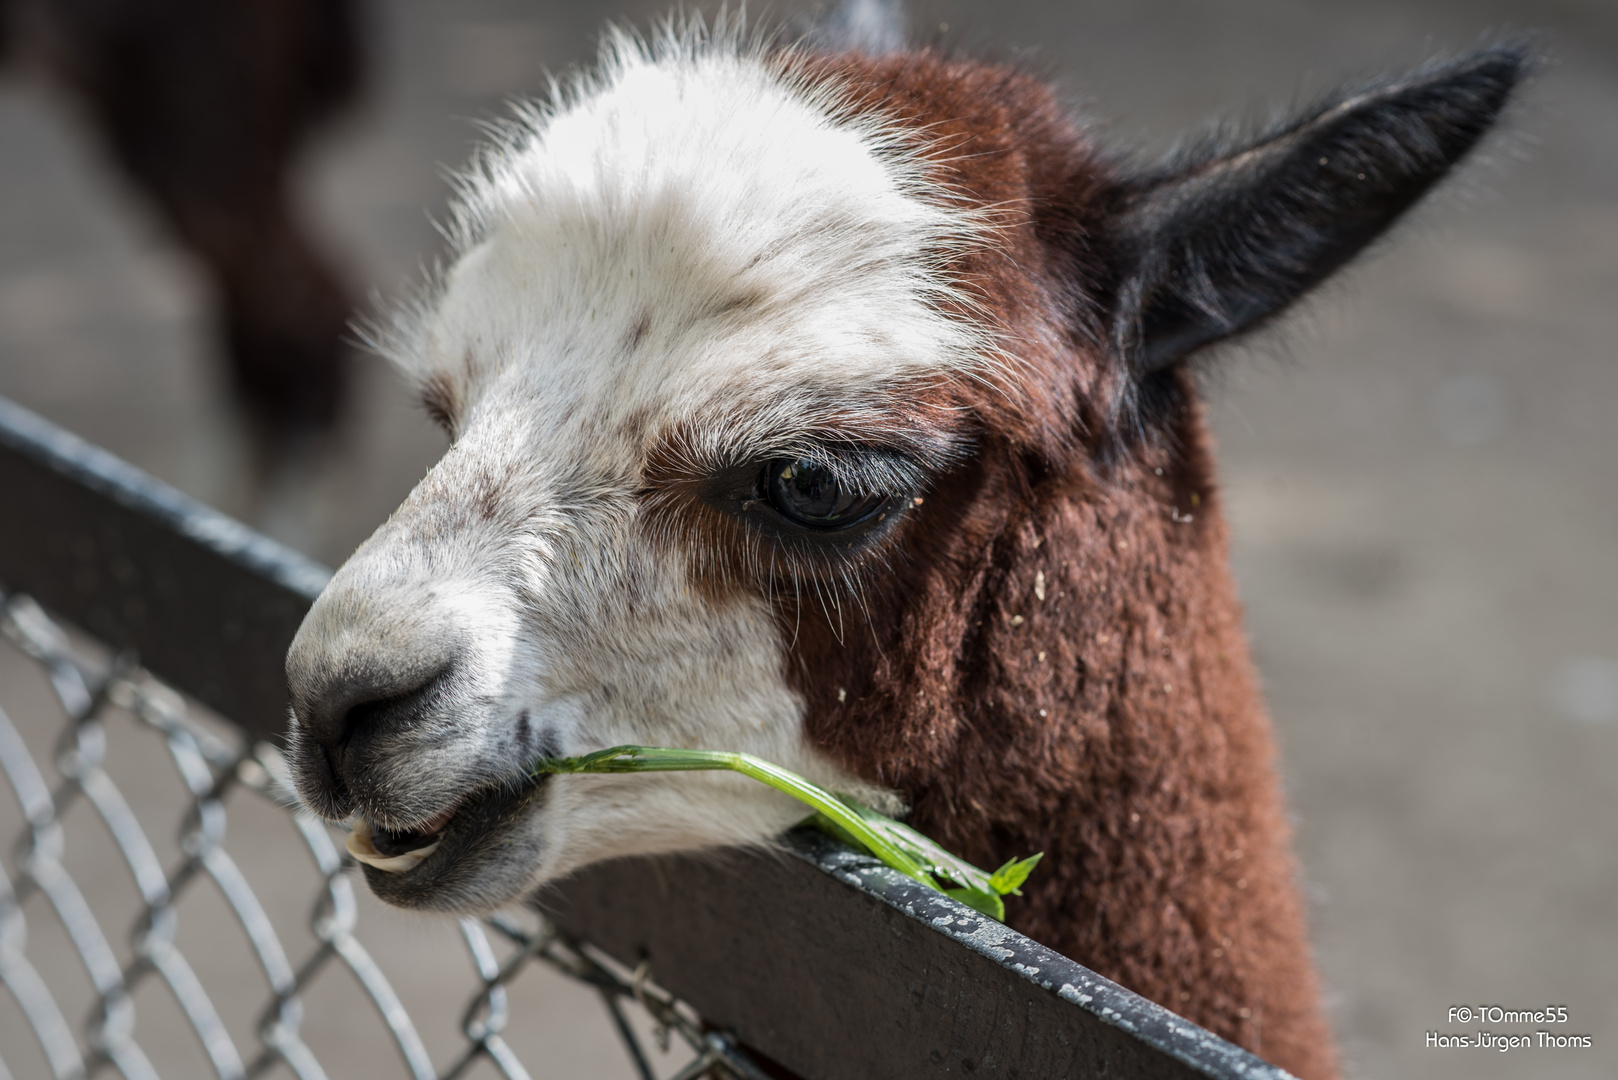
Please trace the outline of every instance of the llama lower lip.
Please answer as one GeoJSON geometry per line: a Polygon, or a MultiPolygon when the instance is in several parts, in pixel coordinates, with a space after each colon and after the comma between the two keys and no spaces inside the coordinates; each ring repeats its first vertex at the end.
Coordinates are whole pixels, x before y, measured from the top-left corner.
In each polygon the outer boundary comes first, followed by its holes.
{"type": "Polygon", "coordinates": [[[393,830],[372,826],[373,834],[372,843],[383,856],[390,857],[419,853],[435,845],[440,835],[452,820],[459,807],[459,801],[448,808],[411,829],[403,830],[393,830]]]}
{"type": "Polygon", "coordinates": [[[460,805],[458,801],[410,830],[396,831],[378,827],[366,817],[358,816],[353,819],[346,849],[358,862],[391,873],[400,873],[412,869],[437,849],[443,831],[453,819],[460,805]]]}
{"type": "Polygon", "coordinates": [[[354,819],[346,845],[348,851],[357,861],[388,873],[401,873],[413,869],[437,850],[440,842],[435,836],[422,846],[392,852],[381,849],[376,844],[377,832],[367,819],[361,817],[354,819]]]}
{"type": "Polygon", "coordinates": [[[361,858],[366,846],[376,848],[374,826],[364,826],[371,831],[361,840],[350,839],[350,851],[365,867],[366,879],[379,898],[404,907],[457,910],[457,896],[476,873],[471,867],[481,867],[499,854],[504,858],[508,853],[501,847],[524,818],[547,778],[521,777],[490,785],[458,802],[444,821],[436,818],[422,824],[440,826],[436,836],[409,835],[400,840],[421,839],[423,847],[391,854],[379,849],[374,857],[361,858]]]}

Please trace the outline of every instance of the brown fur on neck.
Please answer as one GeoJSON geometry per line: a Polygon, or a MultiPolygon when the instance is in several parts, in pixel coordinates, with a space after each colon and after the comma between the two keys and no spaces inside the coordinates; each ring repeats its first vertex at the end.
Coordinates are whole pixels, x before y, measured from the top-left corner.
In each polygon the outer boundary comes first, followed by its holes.
{"type": "Polygon", "coordinates": [[[810,71],[851,83],[857,108],[880,108],[926,130],[949,189],[1002,215],[995,248],[967,257],[957,269],[992,310],[1003,347],[1024,366],[1017,386],[957,391],[975,420],[977,452],[930,491],[906,523],[889,566],[835,617],[815,602],[778,601],[784,635],[795,642],[788,676],[808,702],[808,737],[850,770],[896,789],[913,805],[913,824],[981,866],[1043,850],[1046,858],[1007,911],[1012,926],[1309,1080],[1335,1076],[1334,1052],[1321,1014],[1267,722],[1239,621],[1206,433],[1189,374],[1177,371],[1153,388],[1158,413],[1147,428],[1129,432],[1129,381],[1098,347],[1106,266],[1087,245],[1086,221],[1108,209],[1108,175],[1042,84],[1002,69],[918,55],[809,61],[810,71]]]}

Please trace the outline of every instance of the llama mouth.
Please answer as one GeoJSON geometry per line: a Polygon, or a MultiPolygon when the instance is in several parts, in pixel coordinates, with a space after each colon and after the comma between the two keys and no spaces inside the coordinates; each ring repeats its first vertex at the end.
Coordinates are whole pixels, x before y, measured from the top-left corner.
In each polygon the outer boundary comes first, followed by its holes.
{"type": "Polygon", "coordinates": [[[363,816],[354,818],[347,844],[349,853],[362,864],[369,887],[380,899],[403,907],[459,911],[471,906],[483,906],[489,883],[477,884],[493,869],[497,878],[519,870],[517,850],[525,845],[513,835],[541,796],[547,777],[520,776],[480,789],[406,832],[381,829],[363,816]]]}
{"type": "Polygon", "coordinates": [[[401,873],[413,869],[437,850],[443,833],[459,809],[459,802],[412,829],[404,831],[393,831],[379,828],[362,815],[353,819],[346,846],[349,853],[359,862],[389,873],[401,873]]]}

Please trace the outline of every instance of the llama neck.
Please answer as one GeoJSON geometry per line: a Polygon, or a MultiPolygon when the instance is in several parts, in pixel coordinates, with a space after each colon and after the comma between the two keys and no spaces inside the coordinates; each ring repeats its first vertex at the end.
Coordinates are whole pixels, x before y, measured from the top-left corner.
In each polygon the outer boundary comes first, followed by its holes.
{"type": "Polygon", "coordinates": [[[1200,419],[1188,411],[1173,454],[1147,451],[1101,483],[1078,473],[1029,486],[989,462],[974,480],[971,500],[900,583],[909,600],[893,624],[871,619],[868,642],[846,641],[809,667],[824,677],[844,662],[835,679],[806,679],[812,737],[852,768],[900,790],[912,803],[912,823],[980,866],[1043,850],[1045,859],[1007,913],[1012,926],[1306,1078],[1333,1076],[1330,1045],[1319,1011],[1268,723],[1256,687],[1226,561],[1226,542],[1200,419]],[[1018,507],[993,537],[992,505],[1018,507]]]}

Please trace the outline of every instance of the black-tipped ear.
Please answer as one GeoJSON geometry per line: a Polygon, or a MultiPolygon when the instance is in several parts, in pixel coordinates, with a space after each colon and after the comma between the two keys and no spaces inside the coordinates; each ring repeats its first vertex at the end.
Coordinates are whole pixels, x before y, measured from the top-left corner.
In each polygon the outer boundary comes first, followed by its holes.
{"type": "Polygon", "coordinates": [[[1175,365],[1200,348],[1257,326],[1334,272],[1380,234],[1473,148],[1491,127],[1535,59],[1526,43],[1502,44],[1359,91],[1344,92],[1246,143],[1202,148],[1130,184],[1123,211],[1110,230],[1109,245],[1121,263],[1113,344],[1143,374],[1175,365]]]}

